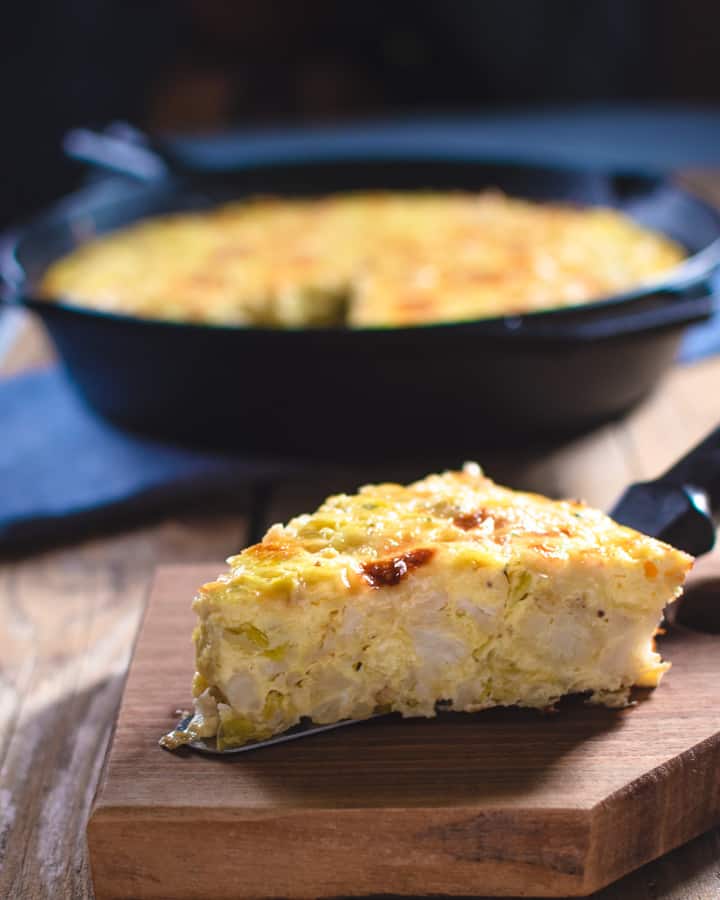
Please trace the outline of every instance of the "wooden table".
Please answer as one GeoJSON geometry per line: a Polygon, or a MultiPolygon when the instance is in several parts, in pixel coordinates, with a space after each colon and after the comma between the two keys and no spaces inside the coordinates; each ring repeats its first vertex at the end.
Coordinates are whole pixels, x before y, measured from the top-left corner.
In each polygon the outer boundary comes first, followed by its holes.
{"type": "MultiPolygon", "coordinates": [[[[5,560],[0,567],[0,634],[3,650],[0,665],[0,898],[76,900],[93,897],[87,863],[84,829],[111,732],[147,588],[155,566],[161,563],[219,561],[243,545],[248,523],[244,515],[203,509],[188,510],[186,514],[5,560]]],[[[541,455],[524,453],[481,460],[489,474],[506,483],[559,495],[580,496],[601,507],[608,507],[628,482],[656,475],[720,420],[720,357],[689,366],[677,367],[652,396],[626,420],[609,426],[541,455]]],[[[716,900],[720,895],[720,830],[713,831],[596,894],[597,900],[716,900]]],[[[52,353],[37,325],[21,316],[0,328],[0,372],[8,375],[48,361],[52,353]]],[[[315,504],[330,490],[355,487],[347,472],[331,472],[287,487],[273,498],[268,518],[278,521],[315,504]]],[[[701,564],[709,570],[720,569],[720,553],[715,553],[701,564]]],[[[720,196],[720,179],[703,179],[703,187],[720,196]]]]}

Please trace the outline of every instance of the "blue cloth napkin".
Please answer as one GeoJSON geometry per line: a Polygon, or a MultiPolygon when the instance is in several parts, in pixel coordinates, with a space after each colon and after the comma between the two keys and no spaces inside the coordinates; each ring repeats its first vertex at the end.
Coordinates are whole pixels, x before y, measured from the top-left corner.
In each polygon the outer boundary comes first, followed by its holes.
{"type": "Polygon", "coordinates": [[[0,546],[67,536],[119,520],[212,499],[251,511],[258,492],[269,483],[290,475],[298,468],[290,462],[265,460],[183,448],[121,431],[96,416],[77,396],[60,366],[0,381],[0,406],[3,438],[0,442],[0,546]]]}
{"type": "MultiPolygon", "coordinates": [[[[220,496],[238,505],[252,502],[259,485],[298,474],[297,464],[191,450],[124,433],[99,419],[76,396],[61,369],[54,368],[0,382],[0,548],[16,542],[52,539],[125,519],[220,496]]],[[[589,166],[661,170],[687,164],[720,164],[720,111],[624,107],[504,114],[483,117],[376,122],[347,127],[259,132],[239,131],[220,138],[176,138],[176,150],[192,164],[209,168],[240,166],[254,161],[328,155],[362,155],[403,153],[409,145],[435,155],[441,153],[522,160],[563,162],[589,166]]],[[[680,360],[687,361],[720,351],[720,313],[709,322],[690,329],[683,344],[680,360]]]]}

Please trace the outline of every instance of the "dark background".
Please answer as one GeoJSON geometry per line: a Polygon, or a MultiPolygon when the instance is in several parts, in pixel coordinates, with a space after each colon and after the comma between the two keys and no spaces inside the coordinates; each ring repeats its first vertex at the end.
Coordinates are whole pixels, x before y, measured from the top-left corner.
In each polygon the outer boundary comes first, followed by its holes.
{"type": "Polygon", "coordinates": [[[52,3],[30,0],[3,4],[3,137],[0,148],[0,226],[27,215],[74,185],[82,177],[79,168],[61,158],[60,137],[71,125],[100,125],[121,118],[154,132],[207,132],[233,127],[428,112],[471,112],[564,103],[633,102],[715,104],[720,100],[720,4],[715,0],[405,0],[360,3],[343,0],[159,0],[143,3],[126,0],[70,0],[52,3]]]}

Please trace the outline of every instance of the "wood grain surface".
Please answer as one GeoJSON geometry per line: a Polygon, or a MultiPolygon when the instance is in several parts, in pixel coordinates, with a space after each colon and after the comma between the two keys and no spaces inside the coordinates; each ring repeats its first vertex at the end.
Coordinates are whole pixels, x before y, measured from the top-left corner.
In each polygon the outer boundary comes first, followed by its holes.
{"type": "MultiPolygon", "coordinates": [[[[153,590],[123,700],[106,779],[89,826],[90,853],[98,900],[166,898],[307,897],[381,894],[475,894],[557,896],[587,894],[709,828],[720,819],[720,655],[717,636],[675,626],[662,641],[661,649],[675,664],[659,690],[639,692],[637,706],[620,712],[567,701],[554,716],[518,710],[493,710],[475,716],[444,714],[434,721],[388,717],[224,760],[202,757],[187,750],[170,755],[156,744],[159,736],[175,724],[178,709],[188,709],[193,662],[188,639],[195,621],[189,601],[199,585],[216,577],[218,566],[162,568],[153,590]]],[[[720,571],[706,564],[703,579],[720,571]]]]}
{"type": "MultiPolygon", "coordinates": [[[[93,897],[83,833],[119,702],[123,681],[151,573],[156,564],[216,560],[242,547],[246,527],[242,516],[188,509],[186,514],[127,529],[110,531],[68,545],[59,533],[57,549],[21,555],[0,564],[0,766],[0,897],[21,900],[88,900],[93,897]]],[[[537,454],[519,452],[499,458],[480,457],[490,475],[515,486],[582,497],[607,508],[629,481],[654,476],[720,420],[720,360],[676,368],[653,395],[626,420],[602,428],[580,440],[537,454]]],[[[715,829],[600,891],[593,900],[717,900],[720,896],[720,832],[715,829]]],[[[314,505],[330,490],[354,487],[365,474],[319,472],[275,492],[270,518],[278,521],[314,505]]],[[[43,333],[28,316],[13,314],[11,347],[0,346],[0,376],[46,363],[52,356],[43,333]]],[[[699,191],[720,201],[720,176],[697,172],[690,181],[699,191]]],[[[705,564],[709,602],[720,601],[711,560],[705,564]]]]}

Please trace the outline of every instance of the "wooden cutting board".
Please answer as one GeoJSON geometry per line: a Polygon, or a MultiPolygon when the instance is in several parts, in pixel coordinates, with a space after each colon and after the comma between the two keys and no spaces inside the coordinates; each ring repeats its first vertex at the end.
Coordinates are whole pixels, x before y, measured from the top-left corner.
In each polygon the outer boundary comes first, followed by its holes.
{"type": "Polygon", "coordinates": [[[642,693],[633,708],[614,712],[569,701],[555,715],[501,709],[474,715],[444,715],[434,721],[385,718],[223,760],[161,750],[156,741],[177,719],[177,710],[189,707],[193,656],[190,638],[194,618],[188,603],[197,585],[216,576],[218,566],[183,566],[159,570],[130,672],[103,783],[87,830],[96,898],[165,898],[328,897],[377,894],[434,894],[520,896],[584,896],[701,832],[720,820],[720,636],[677,627],[662,639],[661,649],[674,665],[658,691],[642,693]]]}

